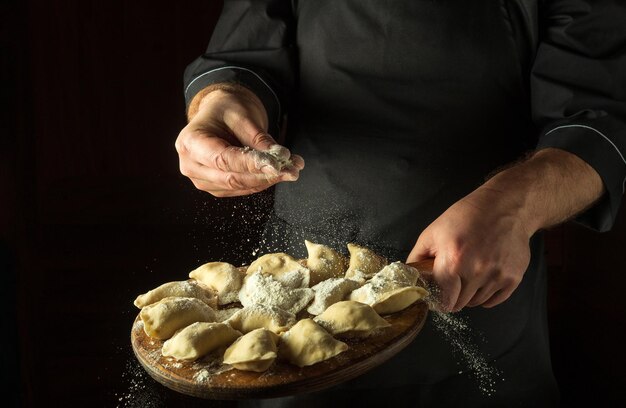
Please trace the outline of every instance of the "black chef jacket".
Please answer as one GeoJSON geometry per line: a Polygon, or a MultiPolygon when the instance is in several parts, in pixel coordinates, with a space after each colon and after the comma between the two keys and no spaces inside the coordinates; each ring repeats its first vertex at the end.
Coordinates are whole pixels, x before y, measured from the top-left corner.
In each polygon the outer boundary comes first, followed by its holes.
{"type": "MultiPolygon", "coordinates": [[[[276,136],[288,117],[286,146],[306,159],[299,181],[276,186],[274,215],[266,230],[270,251],[283,250],[303,257],[305,238],[342,249],[348,241],[366,244],[393,259],[404,260],[422,230],[453,203],[480,185],[487,175],[535,148],[554,147],[574,153],[592,166],[602,178],[607,191],[599,203],[578,217],[579,221],[601,231],[609,229],[619,208],[626,175],[626,3],[606,0],[482,0],[462,1],[440,0],[243,0],[227,1],[206,53],[189,66],[185,75],[185,95],[188,103],[199,90],[215,82],[237,82],[255,91],[266,107],[270,121],[270,133],[276,136]]],[[[328,394],[310,396],[313,406],[329,394],[333,401],[363,397],[375,401],[367,390],[395,390],[401,405],[454,406],[516,405],[540,406],[555,400],[555,386],[550,365],[545,307],[546,281],[540,234],[531,240],[532,260],[521,284],[508,301],[492,309],[470,308],[461,312],[487,340],[479,346],[503,372],[496,396],[486,397],[470,386],[465,368],[429,322],[414,343],[388,363],[328,394]]]]}

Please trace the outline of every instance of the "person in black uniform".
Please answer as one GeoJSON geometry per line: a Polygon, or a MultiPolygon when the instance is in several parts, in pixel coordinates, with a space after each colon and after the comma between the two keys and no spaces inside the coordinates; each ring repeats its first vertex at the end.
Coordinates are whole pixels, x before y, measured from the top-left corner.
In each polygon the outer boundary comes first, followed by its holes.
{"type": "Polygon", "coordinates": [[[414,342],[388,362],[361,377],[324,392],[266,401],[248,401],[247,405],[296,406],[390,403],[400,406],[552,406],[558,404],[558,392],[551,368],[546,317],[546,281],[541,230],[572,218],[600,231],[609,229],[618,211],[626,176],[626,4],[606,0],[398,1],[353,0],[333,1],[227,0],[206,52],[186,69],[185,86],[189,122],[176,141],[181,170],[198,188],[219,197],[249,195],[276,184],[274,214],[266,229],[269,252],[283,249],[302,257],[303,238],[341,248],[349,241],[364,244],[394,260],[434,258],[433,281],[441,287],[440,308],[456,312],[487,339],[480,347],[504,378],[491,396],[479,392],[470,372],[460,367],[448,344],[429,322],[414,342]],[[258,154],[276,144],[282,131],[285,145],[291,152],[292,165],[280,170],[271,156],[258,154]]]}

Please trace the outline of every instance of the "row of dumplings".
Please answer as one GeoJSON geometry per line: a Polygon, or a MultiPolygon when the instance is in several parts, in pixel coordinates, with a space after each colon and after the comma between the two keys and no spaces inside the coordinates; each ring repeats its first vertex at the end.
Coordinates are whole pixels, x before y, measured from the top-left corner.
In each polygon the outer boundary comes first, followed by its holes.
{"type": "Polygon", "coordinates": [[[237,268],[224,262],[212,262],[204,265],[190,273],[191,281],[169,282],[135,299],[135,306],[142,308],[140,315],[147,335],[165,341],[162,351],[163,355],[183,360],[194,360],[214,350],[228,346],[224,355],[224,362],[245,370],[262,371],[269,367],[277,355],[277,343],[281,343],[280,352],[286,360],[299,366],[311,365],[332,357],[347,349],[347,345],[332,337],[367,336],[389,324],[378,314],[393,313],[428,295],[426,290],[416,285],[420,279],[418,270],[398,262],[389,263],[369,249],[349,243],[350,261],[331,248],[306,241],[309,256],[305,266],[290,256],[282,253],[265,255],[253,262],[244,274],[237,268]],[[308,305],[307,312],[318,317],[296,321],[296,316],[308,305]],[[238,300],[242,303],[243,309],[215,309],[238,300]]]}
{"type": "Polygon", "coordinates": [[[283,253],[267,254],[254,261],[247,269],[244,276],[235,266],[222,262],[210,262],[191,272],[189,276],[217,291],[218,303],[222,305],[239,300],[243,306],[257,303],[270,304],[297,314],[308,306],[307,312],[317,316],[333,303],[342,300],[348,295],[350,299],[371,305],[378,313],[387,314],[399,311],[416,301],[428,295],[416,269],[399,262],[388,264],[387,260],[366,247],[348,243],[349,261],[340,253],[327,246],[305,241],[308,252],[306,266],[287,254],[283,253]]]}
{"type": "Polygon", "coordinates": [[[163,337],[175,330],[172,336],[163,343],[162,355],[180,360],[193,361],[213,352],[219,352],[226,348],[223,355],[223,364],[229,364],[238,369],[259,372],[267,370],[277,357],[300,367],[308,366],[331,358],[348,349],[347,344],[335,338],[366,337],[390,324],[369,306],[355,301],[342,301],[334,304],[323,313],[313,319],[308,318],[297,321],[294,315],[281,309],[258,304],[242,308],[223,322],[210,321],[216,316],[211,316],[207,306],[195,298],[169,297],[142,309],[141,316],[146,333],[163,337]],[[196,322],[187,324],[191,310],[196,322]],[[166,325],[168,329],[167,334],[162,330],[166,325]]]}

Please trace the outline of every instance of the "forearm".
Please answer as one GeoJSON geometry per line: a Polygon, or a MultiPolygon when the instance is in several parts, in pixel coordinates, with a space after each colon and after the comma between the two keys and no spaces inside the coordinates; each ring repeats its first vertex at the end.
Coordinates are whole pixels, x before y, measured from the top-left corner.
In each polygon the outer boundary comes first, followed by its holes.
{"type": "Polygon", "coordinates": [[[604,194],[604,186],[598,173],[584,161],[573,154],[559,149],[547,148],[537,152],[528,159],[497,174],[491,178],[472,194],[485,195],[486,200],[495,199],[507,209],[509,213],[518,217],[529,236],[541,229],[553,226],[568,220],[593,205],[604,194]]]}

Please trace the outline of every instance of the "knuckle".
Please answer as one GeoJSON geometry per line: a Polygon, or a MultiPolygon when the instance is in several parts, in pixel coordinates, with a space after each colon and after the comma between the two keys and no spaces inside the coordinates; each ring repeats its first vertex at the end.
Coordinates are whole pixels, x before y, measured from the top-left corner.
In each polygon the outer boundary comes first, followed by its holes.
{"type": "Polygon", "coordinates": [[[220,191],[207,191],[208,193],[217,198],[224,198],[229,196],[226,192],[220,191]]]}
{"type": "Polygon", "coordinates": [[[216,169],[223,171],[230,171],[230,168],[228,160],[225,154],[225,150],[221,150],[223,151],[216,152],[211,155],[209,161],[216,169]]]}
{"type": "Polygon", "coordinates": [[[182,160],[179,164],[179,170],[181,174],[187,177],[190,177],[191,175],[191,170],[189,166],[183,161],[182,160]]]}
{"type": "Polygon", "coordinates": [[[174,145],[176,150],[179,155],[181,155],[187,152],[187,150],[185,144],[182,139],[182,132],[177,138],[174,145]]]}
{"type": "Polygon", "coordinates": [[[517,286],[521,281],[521,276],[512,272],[508,272],[504,271],[501,270],[498,276],[498,281],[504,286],[517,286]]]}
{"type": "Polygon", "coordinates": [[[188,152],[189,149],[187,143],[194,138],[195,132],[191,129],[189,125],[183,128],[179,133],[176,139],[175,144],[176,149],[179,153],[183,153],[188,152]]]}
{"type": "Polygon", "coordinates": [[[465,260],[465,253],[459,245],[455,245],[451,247],[453,248],[448,249],[446,256],[446,262],[448,265],[449,269],[454,270],[458,270],[463,264],[465,260]]]}
{"type": "Polygon", "coordinates": [[[204,190],[203,187],[203,183],[197,180],[193,179],[191,179],[192,183],[196,189],[200,190],[204,190]]]}
{"type": "Polygon", "coordinates": [[[228,188],[232,190],[241,190],[245,189],[245,187],[241,181],[234,175],[235,174],[230,173],[226,175],[226,177],[225,182],[228,188]]]}
{"type": "Polygon", "coordinates": [[[272,139],[270,137],[266,132],[260,131],[252,138],[252,146],[256,146],[260,144],[267,144],[272,143],[272,139]]]}
{"type": "Polygon", "coordinates": [[[180,140],[180,138],[177,138],[174,144],[175,150],[178,152],[176,153],[182,154],[183,152],[183,144],[180,140]]]}

